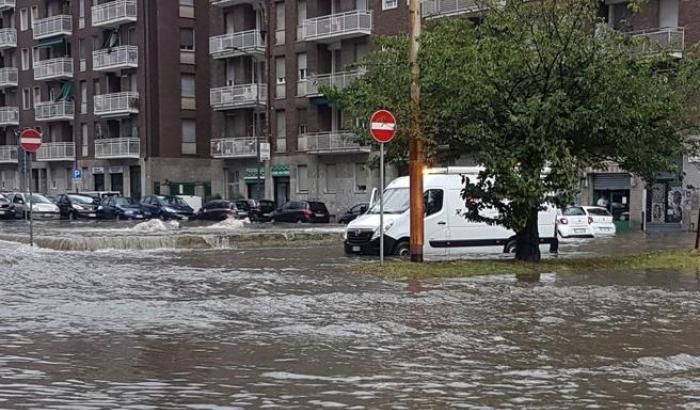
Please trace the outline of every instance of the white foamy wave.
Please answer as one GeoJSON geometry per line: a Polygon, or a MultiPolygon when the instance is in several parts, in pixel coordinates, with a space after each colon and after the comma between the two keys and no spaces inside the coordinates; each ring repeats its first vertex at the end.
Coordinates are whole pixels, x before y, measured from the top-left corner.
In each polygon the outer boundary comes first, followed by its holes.
{"type": "Polygon", "coordinates": [[[242,229],[245,225],[250,223],[250,220],[247,218],[241,220],[230,218],[228,218],[211,226],[210,228],[217,229],[225,229],[229,230],[234,229],[242,229]]]}
{"type": "Polygon", "coordinates": [[[132,231],[148,233],[146,232],[158,232],[170,230],[179,228],[179,223],[176,221],[169,221],[165,222],[157,219],[153,219],[138,224],[132,228],[130,228],[132,231]]]}

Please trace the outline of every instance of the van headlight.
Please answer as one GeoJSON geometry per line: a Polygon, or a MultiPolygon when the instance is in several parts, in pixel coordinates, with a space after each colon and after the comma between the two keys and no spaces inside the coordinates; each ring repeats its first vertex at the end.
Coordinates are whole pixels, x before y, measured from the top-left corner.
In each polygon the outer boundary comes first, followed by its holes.
{"type": "MultiPolygon", "coordinates": [[[[394,224],[394,220],[390,220],[392,221],[385,222],[384,227],[384,233],[386,233],[394,224]]],[[[380,231],[379,226],[374,232],[373,237],[372,235],[372,240],[379,238],[380,234],[380,231]]]]}

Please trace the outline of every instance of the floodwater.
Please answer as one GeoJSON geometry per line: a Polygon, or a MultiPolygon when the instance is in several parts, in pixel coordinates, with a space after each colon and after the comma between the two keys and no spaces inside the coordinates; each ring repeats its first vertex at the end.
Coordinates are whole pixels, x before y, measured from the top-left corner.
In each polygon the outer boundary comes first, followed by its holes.
{"type": "Polygon", "coordinates": [[[661,272],[576,275],[546,274],[538,284],[520,283],[509,276],[475,278],[467,280],[391,281],[346,272],[345,266],[365,259],[347,259],[339,247],[250,250],[57,252],[0,241],[0,409],[430,409],[463,408],[700,408],[700,277],[698,273],[661,272]]]}

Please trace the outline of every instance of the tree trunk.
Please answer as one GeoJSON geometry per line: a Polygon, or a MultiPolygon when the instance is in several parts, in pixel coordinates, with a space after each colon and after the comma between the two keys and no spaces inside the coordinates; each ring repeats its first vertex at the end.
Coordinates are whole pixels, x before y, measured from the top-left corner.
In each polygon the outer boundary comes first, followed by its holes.
{"type": "Polygon", "coordinates": [[[539,262],[541,259],[541,255],[539,245],[538,216],[538,210],[535,209],[530,211],[525,228],[516,234],[516,260],[528,262],[539,262]]]}

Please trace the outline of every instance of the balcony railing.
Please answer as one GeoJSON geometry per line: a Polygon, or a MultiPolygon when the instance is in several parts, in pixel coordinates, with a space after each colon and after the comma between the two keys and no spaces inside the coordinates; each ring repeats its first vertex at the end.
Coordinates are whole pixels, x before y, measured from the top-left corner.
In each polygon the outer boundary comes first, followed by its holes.
{"type": "Polygon", "coordinates": [[[33,36],[34,40],[38,40],[61,35],[72,35],[72,16],[68,15],[57,15],[51,17],[35,20],[33,24],[33,36]]]}
{"type": "Polygon", "coordinates": [[[36,154],[36,159],[39,161],[73,161],[75,158],[75,144],[72,142],[54,142],[52,143],[43,143],[36,154]]]}
{"type": "Polygon", "coordinates": [[[18,146],[6,145],[4,146],[0,146],[0,163],[18,163],[18,146]]]}
{"type": "Polygon", "coordinates": [[[36,121],[57,121],[72,120],[74,117],[74,101],[57,101],[55,102],[40,102],[35,105],[35,117],[36,121]]]}
{"type": "Polygon", "coordinates": [[[421,13],[424,18],[439,16],[444,16],[461,14],[466,13],[474,13],[480,11],[480,8],[475,0],[423,0],[421,3],[421,13]]]}
{"type": "Polygon", "coordinates": [[[239,5],[244,4],[256,4],[256,1],[252,0],[210,0],[210,6],[226,7],[239,5]]]}
{"type": "Polygon", "coordinates": [[[253,158],[257,157],[257,141],[256,137],[243,137],[239,138],[211,139],[211,156],[214,158],[253,158]]]}
{"type": "Polygon", "coordinates": [[[343,131],[329,131],[331,132],[308,133],[303,135],[303,144],[308,153],[320,155],[329,154],[358,153],[368,153],[372,150],[370,146],[363,146],[357,143],[353,142],[355,135],[351,133],[343,131]]]}
{"type": "Polygon", "coordinates": [[[0,68],[0,89],[3,88],[18,87],[18,69],[15,67],[6,67],[4,68],[0,68]]]}
{"type": "Polygon", "coordinates": [[[16,0],[0,0],[0,12],[8,10],[15,8],[16,2],[16,0]]]}
{"type": "Polygon", "coordinates": [[[228,58],[246,55],[264,57],[265,43],[259,30],[248,30],[250,31],[236,32],[210,37],[209,42],[210,55],[214,58],[228,58]]]}
{"type": "Polygon", "coordinates": [[[116,71],[138,67],[138,47],[136,46],[127,45],[112,48],[93,51],[93,70],[98,71],[116,71]]]}
{"type": "Polygon", "coordinates": [[[259,84],[253,83],[249,84],[229,86],[211,89],[210,94],[210,103],[213,110],[223,110],[239,108],[245,108],[266,105],[267,88],[267,84],[259,84]]]}
{"type": "MultiPolygon", "coordinates": [[[[116,26],[137,21],[137,0],[116,0],[110,2],[93,6],[91,10],[92,18],[92,25],[95,27],[105,27],[116,26]]],[[[141,0],[145,2],[149,0],[141,0]]]]}
{"type": "Polygon", "coordinates": [[[674,56],[681,57],[685,48],[685,33],[684,28],[660,28],[656,29],[627,33],[634,38],[643,39],[637,46],[635,52],[642,54],[654,54],[663,52],[667,52],[674,56]]]}
{"type": "Polygon", "coordinates": [[[298,96],[317,96],[322,94],[319,90],[321,86],[331,86],[340,89],[347,87],[353,80],[365,74],[365,70],[352,70],[354,71],[336,72],[338,73],[314,75],[307,79],[299,81],[297,93],[298,96]]]}
{"type": "Polygon", "coordinates": [[[45,60],[34,63],[34,79],[37,80],[64,79],[72,78],[74,73],[73,60],[70,58],[57,58],[53,59],[45,60]]]}
{"type": "Polygon", "coordinates": [[[15,48],[17,44],[17,34],[16,29],[12,28],[5,28],[0,30],[0,50],[2,50],[11,48],[15,48]]]}
{"type": "Polygon", "coordinates": [[[19,107],[0,107],[0,126],[14,126],[19,125],[19,107]]]}
{"type": "Polygon", "coordinates": [[[106,116],[120,116],[133,114],[137,114],[139,111],[139,92],[121,92],[117,93],[99,95],[94,97],[94,111],[95,115],[106,116]]]}
{"type": "Polygon", "coordinates": [[[140,138],[114,138],[112,139],[101,139],[95,141],[95,158],[101,159],[120,158],[140,158],[140,138]]]}
{"type": "Polygon", "coordinates": [[[365,10],[355,10],[353,11],[323,16],[304,20],[303,25],[303,40],[308,41],[325,41],[334,42],[343,39],[370,35],[372,26],[372,16],[371,11],[365,10]]]}

